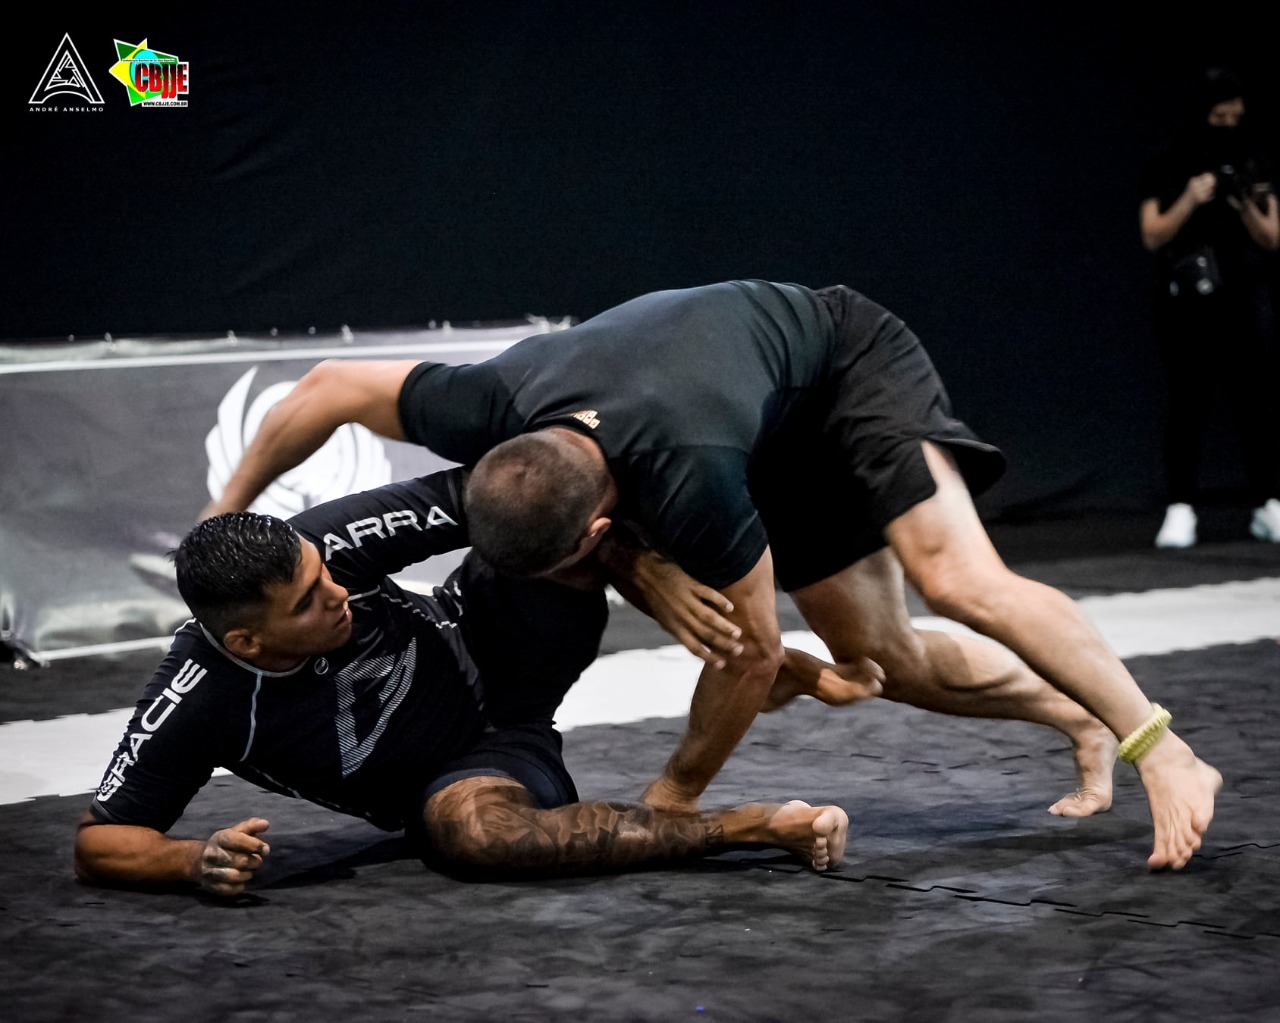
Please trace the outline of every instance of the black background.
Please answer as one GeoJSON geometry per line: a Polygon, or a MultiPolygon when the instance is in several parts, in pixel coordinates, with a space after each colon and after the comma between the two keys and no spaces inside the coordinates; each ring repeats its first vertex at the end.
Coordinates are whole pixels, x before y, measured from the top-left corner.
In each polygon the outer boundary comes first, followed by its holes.
{"type": "MultiPolygon", "coordinates": [[[[584,317],[643,291],[741,277],[852,285],[902,315],[925,340],[964,419],[1011,454],[1014,468],[994,499],[1001,511],[1030,514],[1086,507],[1141,507],[1156,502],[1162,399],[1150,334],[1151,264],[1137,237],[1138,178],[1144,158],[1172,131],[1176,93],[1190,75],[1213,62],[1231,65],[1251,83],[1250,116],[1274,139],[1276,16],[1222,3],[1177,22],[1166,8],[1118,4],[704,2],[485,2],[146,6],[79,14],[61,5],[30,12],[35,26],[15,34],[0,80],[7,144],[0,213],[6,238],[0,337],[11,339],[352,328],[518,319],[529,313],[584,317]],[[142,41],[190,63],[188,108],[129,109],[124,88],[110,74],[115,40],[142,41]],[[28,100],[64,31],[70,33],[106,101],[98,113],[33,112],[28,100]]],[[[1215,436],[1206,481],[1229,494],[1240,469],[1227,435],[1215,436]]]]}

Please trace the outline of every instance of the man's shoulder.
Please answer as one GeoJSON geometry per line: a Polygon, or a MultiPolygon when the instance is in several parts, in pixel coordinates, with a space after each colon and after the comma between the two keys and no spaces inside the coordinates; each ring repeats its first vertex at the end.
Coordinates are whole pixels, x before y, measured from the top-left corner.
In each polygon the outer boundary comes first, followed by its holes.
{"type": "Polygon", "coordinates": [[[233,679],[250,673],[249,666],[237,661],[209,636],[195,619],[190,619],[175,632],[168,650],[153,674],[147,692],[160,688],[166,688],[178,695],[190,693],[207,680],[213,678],[233,679]]]}
{"type": "Polygon", "coordinates": [[[156,669],[138,701],[93,800],[92,811],[99,822],[144,826],[167,832],[216,765],[225,761],[231,751],[244,744],[240,733],[230,726],[238,707],[240,719],[253,690],[246,671],[229,660],[192,620],[178,630],[164,659],[156,669]],[[239,699],[227,699],[232,692],[244,693],[239,699]],[[237,686],[237,674],[245,683],[237,686]]]}
{"type": "Polygon", "coordinates": [[[521,424],[513,409],[510,391],[505,379],[509,375],[520,376],[519,365],[532,346],[536,347],[544,335],[535,335],[509,348],[483,363],[454,366],[440,363],[423,363],[410,372],[402,387],[397,403],[401,427],[407,441],[427,447],[443,457],[464,464],[473,464],[493,443],[520,432],[521,424]]]}

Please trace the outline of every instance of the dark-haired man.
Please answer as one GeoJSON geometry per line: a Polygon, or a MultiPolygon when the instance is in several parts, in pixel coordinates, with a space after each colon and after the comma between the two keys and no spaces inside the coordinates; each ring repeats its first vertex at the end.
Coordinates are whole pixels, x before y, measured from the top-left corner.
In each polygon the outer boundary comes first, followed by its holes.
{"type": "Polygon", "coordinates": [[[222,766],[263,787],[364,818],[387,830],[406,829],[428,858],[469,874],[540,875],[605,871],[713,854],[735,846],[778,846],[804,857],[821,871],[841,859],[848,819],[838,807],[763,803],[692,816],[641,806],[580,802],[563,760],[552,716],[569,686],[595,657],[607,614],[601,587],[499,576],[473,555],[431,596],[407,592],[386,577],[411,563],[468,544],[460,469],[322,504],[286,521],[237,512],[205,520],[184,539],[175,556],[180,591],[196,617],[182,628],[139,703],[76,837],[76,873],[87,881],[142,885],[189,881],[219,895],[241,893],[268,855],[265,820],[252,816],[205,839],[177,840],[166,834],[216,767],[222,766]]]}
{"type": "Polygon", "coordinates": [[[1156,824],[1151,866],[1185,866],[1209,823],[1220,776],[1174,734],[1103,640],[1065,595],[1009,572],[988,540],[969,497],[999,476],[1004,459],[952,416],[946,393],[919,341],[894,315],[850,289],[735,281],[641,296],[562,333],[531,337],[480,365],[325,362],[268,416],[217,507],[239,507],[349,420],[476,467],[469,494],[477,544],[518,572],[563,567],[591,551],[617,515],[631,521],[650,544],[732,601],[745,652],[724,669],[709,663],[699,680],[684,738],[644,800],[656,806],[690,810],[761,708],[802,691],[839,703],[882,683],[884,697],[947,713],[1024,720],[1056,727],[1073,741],[1080,787],[1049,809],[1078,817],[1110,808],[1116,746],[1138,765],[1156,824]],[[837,662],[831,666],[782,651],[774,604],[774,574],[837,662]],[[904,573],[933,610],[1003,644],[912,628],[904,598],[904,573]],[[568,479],[575,479],[573,508],[561,497],[568,479]]]}

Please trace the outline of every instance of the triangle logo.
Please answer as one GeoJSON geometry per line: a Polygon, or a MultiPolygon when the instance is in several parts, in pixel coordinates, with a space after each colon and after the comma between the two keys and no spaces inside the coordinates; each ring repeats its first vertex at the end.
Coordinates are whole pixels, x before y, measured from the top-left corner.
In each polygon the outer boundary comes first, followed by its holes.
{"type": "Polygon", "coordinates": [[[32,105],[41,105],[56,95],[73,95],[93,105],[102,105],[104,101],[87,68],[67,33],[63,38],[53,55],[29,101],[32,105]]]}

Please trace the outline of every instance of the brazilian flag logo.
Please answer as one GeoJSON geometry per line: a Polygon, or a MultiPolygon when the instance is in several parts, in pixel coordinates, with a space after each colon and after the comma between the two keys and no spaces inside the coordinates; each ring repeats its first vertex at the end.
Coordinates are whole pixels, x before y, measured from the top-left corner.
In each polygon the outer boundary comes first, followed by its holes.
{"type": "Polygon", "coordinates": [[[119,60],[110,69],[110,73],[124,85],[129,95],[130,106],[187,106],[187,100],[177,98],[189,94],[190,76],[189,64],[172,54],[164,53],[149,47],[148,40],[144,39],[140,44],[114,40],[119,60]]]}

